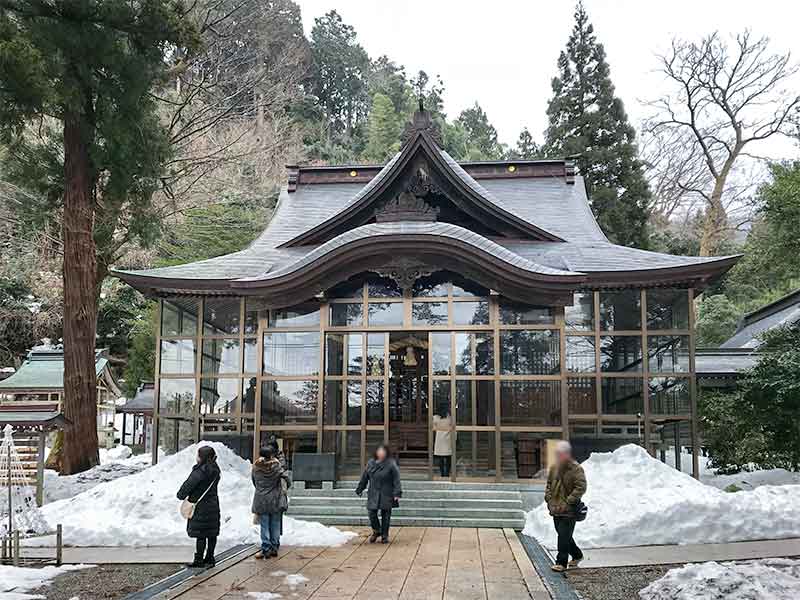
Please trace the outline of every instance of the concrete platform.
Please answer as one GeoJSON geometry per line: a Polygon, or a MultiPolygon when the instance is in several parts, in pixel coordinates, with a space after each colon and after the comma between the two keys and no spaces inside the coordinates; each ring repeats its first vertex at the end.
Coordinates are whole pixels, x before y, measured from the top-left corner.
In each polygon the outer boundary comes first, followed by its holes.
{"type": "MultiPolygon", "coordinates": [[[[744,560],[753,559],[800,556],[800,539],[785,539],[709,544],[669,545],[604,548],[585,549],[585,559],[581,564],[581,568],[596,568],[671,564],[693,562],[744,560]]],[[[547,549],[552,561],[554,560],[555,549],[547,549]]]]}

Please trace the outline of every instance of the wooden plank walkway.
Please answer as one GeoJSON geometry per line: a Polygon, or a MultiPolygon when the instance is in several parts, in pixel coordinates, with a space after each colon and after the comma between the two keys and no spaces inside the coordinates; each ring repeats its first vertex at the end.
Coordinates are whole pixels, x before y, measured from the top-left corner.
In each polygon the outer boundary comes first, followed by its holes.
{"type": "Polygon", "coordinates": [[[159,600],[275,600],[279,598],[295,600],[515,600],[519,599],[550,600],[550,596],[521,546],[514,530],[455,528],[398,527],[392,529],[390,544],[367,544],[369,529],[357,529],[358,536],[345,545],[331,548],[302,547],[282,549],[279,557],[268,560],[256,560],[251,554],[229,566],[222,566],[159,596],[159,600]]]}

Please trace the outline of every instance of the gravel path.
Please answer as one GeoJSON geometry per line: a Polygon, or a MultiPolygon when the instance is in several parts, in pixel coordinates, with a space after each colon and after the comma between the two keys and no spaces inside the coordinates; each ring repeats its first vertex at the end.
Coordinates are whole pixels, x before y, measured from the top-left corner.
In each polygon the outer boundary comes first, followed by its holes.
{"type": "Polygon", "coordinates": [[[81,600],[118,600],[174,573],[182,568],[179,564],[116,564],[112,565],[102,565],[91,568],[68,572],[55,578],[50,584],[29,593],[42,595],[47,600],[69,600],[77,598],[81,600]]]}
{"type": "Polygon", "coordinates": [[[668,570],[683,565],[659,565],[655,566],[641,566],[587,569],[577,569],[568,572],[567,578],[581,597],[586,600],[639,600],[638,592],[652,582],[662,577],[668,570]]]}

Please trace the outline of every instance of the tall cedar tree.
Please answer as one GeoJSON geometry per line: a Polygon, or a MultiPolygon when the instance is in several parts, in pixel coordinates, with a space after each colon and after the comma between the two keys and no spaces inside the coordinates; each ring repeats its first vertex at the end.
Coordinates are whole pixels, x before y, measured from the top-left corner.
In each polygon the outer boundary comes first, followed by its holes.
{"type": "Polygon", "coordinates": [[[516,148],[512,153],[512,157],[528,160],[537,158],[540,154],[540,150],[532,135],[526,126],[520,133],[517,141],[516,148]]]}
{"type": "Polygon", "coordinates": [[[364,121],[369,110],[368,78],[371,66],[368,54],[356,40],[356,31],[352,26],[343,22],[341,16],[333,9],[322,17],[317,18],[311,32],[311,48],[314,65],[311,81],[311,91],[316,97],[323,110],[328,123],[327,129],[329,140],[336,134],[352,135],[354,127],[364,121]]]}
{"type": "Polygon", "coordinates": [[[376,93],[373,97],[372,106],[368,122],[368,132],[365,156],[368,160],[383,162],[390,158],[392,154],[399,149],[399,144],[401,124],[400,116],[396,114],[392,101],[389,97],[381,93],[376,93]]]}
{"type": "Polygon", "coordinates": [[[579,1],[575,13],[575,24],[565,50],[560,54],[558,62],[559,75],[552,80],[553,95],[547,110],[549,125],[546,132],[545,153],[550,156],[577,156],[577,165],[586,182],[593,210],[605,232],[613,242],[627,246],[647,247],[647,225],[650,194],[637,153],[634,130],[629,123],[622,101],[615,96],[603,45],[598,42],[583,5],[579,1]]]}
{"type": "Polygon", "coordinates": [[[473,106],[462,111],[455,123],[463,127],[467,135],[467,144],[470,149],[468,159],[473,160],[488,160],[501,158],[503,154],[503,148],[499,142],[496,129],[490,122],[487,115],[480,105],[476,102],[473,106]]]}
{"type": "Polygon", "coordinates": [[[160,163],[168,153],[168,144],[156,115],[151,89],[168,75],[165,56],[181,45],[184,57],[191,52],[196,36],[179,2],[168,0],[77,0],[50,2],[27,0],[0,0],[0,135],[13,156],[15,146],[25,145],[42,124],[57,123],[63,146],[63,179],[57,183],[63,199],[64,375],[63,411],[69,425],[63,440],[62,471],[75,474],[97,464],[95,347],[98,292],[96,228],[115,212],[126,210],[130,219],[141,218],[143,228],[152,191],[157,187],[160,163]]]}

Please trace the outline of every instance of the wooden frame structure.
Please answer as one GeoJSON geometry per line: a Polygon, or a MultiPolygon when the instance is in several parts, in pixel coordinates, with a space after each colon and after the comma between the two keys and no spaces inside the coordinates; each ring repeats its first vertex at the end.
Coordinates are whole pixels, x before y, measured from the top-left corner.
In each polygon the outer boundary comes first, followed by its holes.
{"type": "Polygon", "coordinates": [[[571,160],[456,162],[443,150],[435,121],[421,108],[405,129],[401,150],[383,166],[292,167],[275,215],[262,236],[244,251],[198,263],[145,271],[115,271],[116,275],[149,296],[161,299],[156,372],[155,439],[173,451],[202,437],[222,439],[250,457],[266,435],[276,434],[290,451],[331,451],[360,468],[373,445],[390,437],[390,344],[393,334],[406,333],[427,344],[427,385],[428,470],[432,469],[432,410],[449,407],[455,433],[453,478],[476,477],[496,481],[535,476],[547,462],[552,440],[566,438],[588,451],[627,441],[640,443],[654,453],[666,444],[693,447],[697,475],[697,444],[693,297],[735,263],[738,257],[680,257],[617,246],[608,241],[593,218],[580,175],[571,160]],[[341,345],[338,368],[330,369],[330,344],[341,345]],[[445,370],[433,367],[435,359],[450,364],[445,370]],[[430,279],[436,292],[419,288],[430,279]],[[374,371],[366,365],[371,360],[384,366],[374,371]],[[360,357],[361,365],[351,365],[349,355],[360,357]]]}
{"type": "MultiPolygon", "coordinates": [[[[316,300],[307,325],[280,326],[279,310],[260,308],[253,299],[224,299],[238,315],[237,334],[210,332],[209,325],[197,326],[193,336],[159,335],[158,382],[179,383],[194,392],[190,410],[173,412],[156,407],[156,428],[179,421],[186,425],[185,442],[238,435],[248,439],[255,454],[263,435],[299,434],[312,439],[316,451],[334,450],[328,434],[359,437],[359,467],[365,462],[371,441],[391,441],[389,412],[390,374],[388,366],[390,335],[405,332],[427,341],[429,372],[426,376],[429,465],[432,469],[433,432],[431,423],[438,387],[447,391],[456,439],[471,438],[473,448],[481,445],[476,439],[489,440],[494,455],[484,479],[504,480],[502,452],[512,446],[514,438],[553,439],[581,438],[590,429],[613,438],[613,428],[638,426],[637,441],[654,452],[662,445],[672,445],[672,437],[664,439],[658,431],[666,425],[690,427],[690,435],[684,435],[681,444],[697,448],[695,420],[692,309],[693,290],[628,290],[638,309],[636,329],[605,328],[602,313],[615,307],[604,298],[621,292],[588,291],[575,303],[589,309],[572,319],[573,308],[537,307],[539,323],[516,324],[505,321],[501,314],[507,305],[500,295],[453,295],[453,284],[445,283],[447,295],[414,297],[409,289],[395,297],[369,296],[369,283],[364,282],[358,295],[316,300]],[[529,335],[539,332],[555,337],[555,369],[548,373],[511,373],[503,367],[504,337],[517,333],[529,335]],[[557,417],[527,423],[504,413],[503,400],[514,383],[548,383],[559,408],[557,417]],[[314,398],[314,407],[288,422],[268,423],[264,388],[270,381],[279,386],[306,384],[314,398]],[[314,365],[304,373],[276,374],[264,369],[264,349],[271,336],[297,335],[314,365]],[[357,424],[348,419],[330,419],[330,415],[347,415],[347,393],[336,398],[341,405],[332,410],[326,393],[335,382],[346,391],[350,382],[358,383],[363,399],[370,384],[378,384],[383,416],[379,423],[368,419],[368,401],[362,399],[357,424]],[[229,381],[239,394],[224,412],[209,412],[203,407],[203,387],[207,381],[229,381]],[[682,325],[655,328],[648,307],[657,295],[671,292],[677,311],[684,314],[682,325]],[[191,346],[191,366],[182,374],[166,370],[161,351],[167,343],[191,346]],[[209,357],[205,349],[215,342],[231,343],[238,357],[231,361],[233,372],[208,371],[209,357]],[[436,305],[447,318],[437,326],[415,321],[414,312],[417,305],[436,305]],[[487,308],[485,322],[469,324],[458,321],[457,305],[487,308]],[[344,349],[343,364],[332,375],[325,340],[340,339],[344,349]],[[399,320],[390,326],[383,315],[377,324],[370,322],[371,305],[396,305],[401,308],[389,312],[399,320]],[[434,372],[432,353],[446,339],[449,365],[447,374],[434,372]],[[358,324],[336,325],[330,319],[342,305],[364,318],[358,324]],[[491,365],[481,375],[476,367],[476,336],[485,341],[491,365]],[[461,385],[470,387],[469,423],[462,420],[457,394],[461,385]],[[624,401],[610,396],[618,381],[636,390],[620,410],[614,404],[624,401]],[[634,342],[632,354],[618,360],[608,356],[617,341],[634,342]],[[478,424],[477,402],[492,401],[489,424],[478,424]],[[456,367],[465,348],[464,341],[469,345],[469,364],[459,372],[456,367]],[[348,351],[364,360],[356,370],[348,370],[348,351]],[[250,382],[255,395],[248,409],[243,392],[250,382]],[[588,388],[592,389],[589,405],[574,391],[588,388]],[[372,356],[382,365],[376,370],[369,367],[372,356]],[[675,398],[657,402],[658,396],[671,393],[675,398]],[[624,361],[617,366],[604,365],[608,360],[624,361]],[[593,349],[587,361],[586,345],[593,349]]],[[[195,313],[180,317],[200,324],[207,305],[220,299],[198,299],[195,313]]],[[[453,449],[457,464],[466,451],[460,446],[453,449]]],[[[164,397],[156,383],[156,397],[164,397]]],[[[458,469],[452,470],[452,479],[458,477],[458,469]]]]}

